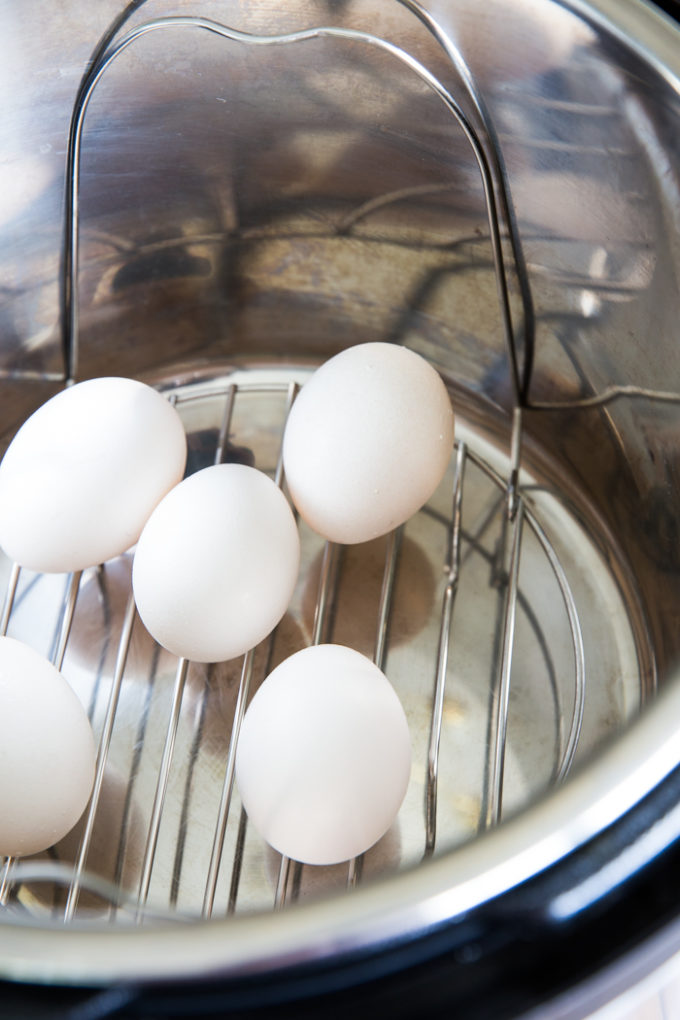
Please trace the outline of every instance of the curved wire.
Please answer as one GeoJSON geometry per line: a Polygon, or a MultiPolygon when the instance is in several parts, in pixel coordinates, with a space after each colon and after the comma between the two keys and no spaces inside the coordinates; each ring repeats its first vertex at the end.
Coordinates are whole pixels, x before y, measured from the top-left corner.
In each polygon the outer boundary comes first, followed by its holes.
{"type": "MultiPolygon", "coordinates": [[[[565,572],[545,532],[539,522],[530,505],[524,502],[524,517],[534,533],[548,559],[558,584],[565,607],[572,639],[575,667],[574,701],[567,736],[556,773],[556,781],[561,782],[567,775],[571,767],[579,740],[585,709],[586,681],[585,654],[583,637],[575,601],[565,572]]],[[[471,461],[491,479],[502,491],[505,487],[503,479],[492,467],[470,450],[468,454],[471,461]]]]}
{"type": "MultiPolygon", "coordinates": [[[[70,308],[74,300],[72,289],[73,272],[72,257],[72,233],[74,226],[70,173],[66,172],[65,213],[61,260],[60,289],[62,336],[62,347],[64,362],[64,373],[67,383],[74,379],[76,367],[72,362],[72,349],[70,329],[70,308]]],[[[67,155],[67,172],[72,166],[72,159],[75,126],[92,78],[110,46],[122,28],[137,10],[145,4],[147,0],[130,0],[122,12],[110,24],[98,43],[89,59],[87,68],[79,84],[70,121],[67,155]]]]}
{"type": "Polygon", "coordinates": [[[455,118],[472,148],[482,178],[503,329],[512,367],[512,378],[516,404],[522,401],[522,387],[519,379],[508,283],[495,190],[495,179],[487,154],[473,126],[453,96],[426,67],[399,47],[383,39],[361,31],[331,27],[320,27],[282,34],[265,36],[243,32],[206,18],[177,16],[152,20],[133,29],[120,41],[105,48],[82,84],[72,116],[67,161],[67,186],[63,298],[63,324],[65,371],[67,385],[75,379],[78,367],[79,313],[78,288],[79,221],[79,186],[83,125],[91,97],[100,79],[115,59],[138,39],[152,32],[172,28],[199,28],[235,42],[261,46],[273,46],[291,43],[301,43],[321,38],[336,38],[371,45],[393,56],[417,75],[445,105],[455,118]]]}
{"type": "Polygon", "coordinates": [[[416,16],[442,48],[458,73],[483,128],[489,143],[487,158],[498,196],[499,205],[505,224],[512,253],[523,312],[523,364],[520,372],[514,329],[506,337],[513,379],[516,402],[523,406],[527,403],[534,361],[535,343],[535,313],[526,263],[521,243],[519,230],[510,196],[503,153],[493,120],[468,66],[459,49],[430,13],[423,8],[419,0],[395,0],[416,16]]]}

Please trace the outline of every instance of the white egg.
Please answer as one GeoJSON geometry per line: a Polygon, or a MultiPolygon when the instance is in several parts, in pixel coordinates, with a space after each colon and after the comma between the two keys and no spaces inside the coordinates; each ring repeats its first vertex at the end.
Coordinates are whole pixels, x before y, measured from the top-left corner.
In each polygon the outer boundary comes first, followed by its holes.
{"type": "Polygon", "coordinates": [[[348,348],[322,365],[303,387],[293,406],[285,430],[283,452],[286,477],[291,497],[302,518],[315,530],[332,541],[351,544],[371,540],[399,526],[426,503],[441,480],[451,457],[454,434],[454,417],[447,391],[437,371],[421,356],[401,346],[384,343],[368,343],[348,348]]]}
{"type": "Polygon", "coordinates": [[[0,636],[0,821],[0,854],[22,856],[37,853],[53,845],[69,832],[81,816],[89,799],[94,779],[95,749],[91,727],[81,703],[61,673],[47,660],[32,648],[12,638],[0,636]]]}
{"type": "Polygon", "coordinates": [[[182,478],[186,461],[186,436],[177,412],[161,394],[141,382],[123,378],[98,378],[74,385],[48,400],[22,425],[10,445],[0,466],[0,543],[7,555],[25,567],[42,572],[69,572],[97,565],[123,552],[135,543],[148,516],[164,494],[182,478]]]}
{"type": "Polygon", "coordinates": [[[287,609],[297,579],[301,548],[296,523],[288,502],[278,486],[260,470],[237,464],[224,464],[205,468],[184,480],[164,498],[152,514],[139,539],[133,564],[133,589],[140,616],[153,637],[174,654],[198,661],[211,662],[235,658],[260,642],[275,627],[287,609]]]}
{"type": "Polygon", "coordinates": [[[260,835],[279,852],[302,863],[327,865],[347,860],[366,851],[382,837],[394,821],[403,800],[410,777],[411,749],[407,720],[399,698],[384,674],[373,662],[353,649],[338,645],[316,645],[294,654],[277,666],[257,691],[244,717],[236,756],[236,781],[247,815],[260,835]]]}

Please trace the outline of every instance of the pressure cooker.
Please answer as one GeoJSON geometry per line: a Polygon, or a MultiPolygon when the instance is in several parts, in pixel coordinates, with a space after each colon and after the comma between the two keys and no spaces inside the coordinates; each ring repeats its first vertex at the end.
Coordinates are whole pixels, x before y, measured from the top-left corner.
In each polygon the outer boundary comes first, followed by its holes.
{"type": "Polygon", "coordinates": [[[240,659],[208,664],[177,660],[145,631],[129,592],[133,552],[73,575],[35,574],[3,558],[2,633],[29,643],[59,667],[87,710],[99,745],[93,796],[75,830],[42,855],[3,859],[0,877],[0,973],[7,1010],[38,1016],[340,1015],[388,1010],[392,1016],[581,1017],[671,957],[680,944],[676,874],[680,858],[680,33],[671,17],[641,0],[296,0],[286,5],[228,0],[103,0],[96,4],[2,3],[1,373],[3,451],[23,421],[50,396],[80,380],[115,375],[144,380],[173,402],[187,431],[189,473],[216,462],[254,464],[286,490],[280,447],[290,406],[320,364],[352,345],[375,341],[407,346],[433,365],[448,388],[455,415],[456,447],[443,482],[422,510],[385,538],[347,546],[328,542],[300,521],[301,571],[288,611],[272,635],[240,659]],[[348,645],[372,658],[388,677],[406,709],[414,758],[409,785],[397,822],[377,844],[347,864],[315,867],[280,856],[253,831],[233,777],[243,713],[270,669],[298,649],[324,642],[348,645]]]}

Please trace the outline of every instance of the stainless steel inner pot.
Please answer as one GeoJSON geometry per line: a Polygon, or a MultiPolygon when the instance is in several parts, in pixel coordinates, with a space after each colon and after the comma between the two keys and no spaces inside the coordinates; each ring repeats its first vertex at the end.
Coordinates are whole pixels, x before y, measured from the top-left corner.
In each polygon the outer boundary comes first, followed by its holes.
{"type": "Polygon", "coordinates": [[[96,795],[77,830],[39,859],[4,862],[0,974],[11,979],[83,983],[258,974],[399,940],[461,915],[568,855],[652,789],[678,762],[680,566],[678,427],[680,40],[677,29],[642,3],[463,2],[406,0],[269,4],[198,2],[118,4],[12,4],[2,3],[2,338],[0,358],[4,443],[33,408],[70,380],[109,374],[143,377],[175,399],[189,436],[190,470],[227,458],[254,464],[281,482],[280,445],[287,410],[315,365],[348,345],[376,339],[405,344],[431,360],[448,384],[457,415],[457,448],[449,472],[430,504],[390,538],[358,547],[330,547],[302,524],[303,570],[290,610],[271,639],[240,661],[205,667],[176,661],[149,639],[129,600],[130,555],[74,577],[34,576],[3,562],[7,596],[1,625],[59,663],[88,709],[101,745],[96,795]],[[349,866],[313,869],[282,860],[251,831],[233,788],[233,755],[242,711],[268,670],[290,652],[321,639],[349,644],[374,657],[396,686],[409,715],[415,756],[411,784],[397,824],[377,846],[349,866]]]}

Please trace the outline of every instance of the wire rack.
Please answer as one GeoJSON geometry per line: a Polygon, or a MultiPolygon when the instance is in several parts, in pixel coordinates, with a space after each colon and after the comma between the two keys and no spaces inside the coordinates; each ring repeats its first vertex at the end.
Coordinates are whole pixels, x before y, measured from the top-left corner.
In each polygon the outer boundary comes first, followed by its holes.
{"type": "MultiPolygon", "coordinates": [[[[141,919],[149,898],[170,789],[181,805],[170,807],[177,839],[168,887],[177,890],[194,806],[203,799],[198,784],[209,784],[214,815],[200,904],[192,903],[191,912],[212,915],[221,872],[230,870],[226,910],[235,911],[246,853],[247,822],[234,793],[234,760],[240,725],[250,697],[276,655],[277,633],[232,668],[239,674],[229,712],[229,735],[219,767],[200,778],[200,751],[215,689],[207,675],[189,683],[191,664],[182,658],[176,663],[173,680],[147,635],[143,659],[129,665],[134,632],[143,632],[129,589],[107,594],[111,565],[69,576],[61,593],[55,579],[36,576],[11,567],[1,625],[4,634],[16,618],[18,632],[35,624],[36,605],[42,609],[41,584],[52,587],[53,616],[43,627],[53,663],[86,688],[92,722],[100,736],[94,793],[78,834],[78,844],[72,865],[40,863],[45,880],[67,882],[66,900],[58,906],[66,920],[73,918],[83,890],[105,895],[117,907],[134,903],[134,915],[141,919]],[[111,760],[122,757],[115,740],[130,727],[129,711],[137,711],[139,675],[144,675],[149,697],[130,737],[134,751],[127,763],[127,789],[143,784],[148,798],[143,845],[137,852],[134,891],[121,891],[134,797],[129,801],[119,833],[117,857],[108,878],[88,874],[87,863],[96,827],[103,822],[100,806],[111,760]],[[108,624],[90,650],[95,666],[86,684],[73,664],[96,632],[91,621],[93,599],[108,624]],[[118,647],[109,667],[102,666],[101,652],[115,634],[118,647]],[[142,760],[145,740],[156,745],[149,762],[142,760]],[[157,704],[150,704],[154,686],[164,688],[157,704]],[[225,852],[227,828],[231,818],[229,852],[225,852]],[[120,710],[127,697],[132,708],[120,710]],[[188,767],[181,781],[175,775],[188,767]]],[[[518,613],[539,647],[556,726],[544,782],[563,780],[574,758],[584,713],[585,671],[582,636],[574,596],[561,562],[532,507],[522,498],[512,521],[507,515],[507,481],[461,437],[446,480],[436,498],[406,527],[396,531],[370,553],[379,582],[372,585],[373,634],[363,633],[357,639],[380,667],[401,676],[403,698],[410,699],[404,664],[395,655],[404,615],[413,611],[398,605],[406,589],[423,584],[422,575],[430,576],[427,623],[421,622],[427,654],[434,664],[427,696],[427,738],[417,740],[425,755],[417,783],[420,820],[407,823],[420,847],[409,854],[426,858],[436,851],[441,764],[440,752],[447,702],[447,686],[455,672],[453,629],[457,593],[470,560],[488,576],[476,612],[493,622],[488,634],[497,680],[489,712],[490,733],[476,831],[497,823],[502,813],[514,638],[518,613]],[[567,627],[572,650],[569,676],[557,682],[546,625],[538,619],[519,583],[523,534],[529,530],[544,583],[561,597],[559,628],[567,627]],[[440,562],[409,565],[408,543],[440,562]],[[464,508],[470,499],[472,521],[464,525],[464,508]]],[[[280,484],[284,483],[280,455],[269,465],[305,370],[297,369],[297,378],[260,381],[192,383],[169,394],[188,424],[190,447],[200,452],[193,465],[243,458],[259,464],[280,484]],[[260,436],[259,449],[235,445],[234,424],[243,406],[243,421],[260,436]],[[197,431],[189,431],[196,415],[208,417],[197,431]],[[275,435],[273,419],[281,421],[275,435]]],[[[365,576],[352,580],[344,548],[321,541],[301,524],[306,575],[294,647],[339,638],[365,576]]],[[[7,862],[4,867],[3,898],[39,879],[38,862],[7,862]]],[[[278,908],[300,888],[302,868],[284,858],[279,864],[273,902],[278,908]]],[[[362,860],[347,865],[346,884],[351,887],[361,879],[362,860]]],[[[159,905],[154,901],[150,917],[158,917],[159,905]]]]}
{"type": "MultiPolygon", "coordinates": [[[[117,57],[144,35],[175,29],[206,32],[249,47],[300,46],[320,37],[343,39],[388,54],[431,90],[458,123],[474,153],[483,184],[492,259],[514,403],[507,451],[501,451],[459,416],[454,461],[433,501],[371,554],[376,576],[372,635],[361,634],[362,647],[390,677],[406,703],[418,753],[397,850],[390,842],[339,869],[309,869],[269,852],[250,831],[234,787],[235,752],[242,718],[254,689],[281,655],[310,643],[356,637],[343,628],[347,606],[356,600],[356,591],[346,591],[349,551],[321,541],[302,525],[304,582],[291,611],[296,633],[283,639],[281,628],[240,662],[201,670],[184,659],[174,663],[141,632],[123,561],[62,579],[40,578],[9,565],[0,633],[34,629],[33,605],[47,603],[44,643],[52,662],[68,676],[81,648],[92,592],[103,619],[101,644],[85,680],[75,676],[100,742],[91,803],[67,851],[56,848],[40,860],[5,860],[0,881],[0,902],[8,913],[18,910],[67,921],[91,912],[97,921],[198,917],[244,909],[277,909],[305,894],[306,880],[313,892],[360,883],[368,871],[409,866],[499,823],[508,803],[513,810],[541,790],[565,778],[574,760],[582,731],[587,692],[582,610],[558,532],[570,513],[529,474],[522,478],[523,415],[529,404],[535,324],[527,271],[505,181],[499,140],[469,70],[454,44],[415,0],[398,0],[430,33],[458,73],[469,109],[467,114],[444,84],[404,49],[363,31],[325,27],[276,36],[249,35],[205,18],[180,17],[149,20],[120,37],[126,16],[115,23],[99,45],[76,98],[69,141],[63,284],[64,383],[77,378],[79,343],[78,289],[80,160],[84,119],[95,88],[117,57]],[[470,739],[476,750],[475,795],[463,811],[449,808],[452,787],[451,734],[471,716],[455,701],[460,668],[484,673],[478,729],[470,739]],[[513,726],[513,697],[533,705],[529,729],[542,714],[548,722],[538,741],[540,762],[535,782],[517,777],[535,765],[525,732],[516,740],[521,767],[509,760],[513,726]],[[110,862],[99,868],[93,851],[107,812],[107,783],[112,761],[124,776],[110,862]],[[418,571],[427,576],[427,620],[403,646],[402,587],[418,589],[418,571]],[[207,754],[215,696],[220,687],[231,692],[217,759],[207,754]],[[460,667],[459,650],[476,618],[489,622],[482,660],[472,654],[472,666],[460,667]],[[406,567],[408,546],[424,553],[424,566],[406,567]],[[525,694],[515,692],[519,672],[536,674],[525,694]],[[418,683],[410,687],[416,647],[418,683]],[[513,311],[512,290],[519,298],[520,315],[513,311]],[[558,607],[546,616],[543,601],[558,607]]],[[[184,417],[192,458],[190,469],[244,457],[285,486],[279,451],[285,420],[309,366],[214,372],[203,380],[160,385],[184,417]]],[[[605,403],[622,395],[650,395],[633,387],[615,387],[579,403],[605,403]]],[[[374,204],[357,210],[343,225],[344,231],[373,211],[374,204]]],[[[590,543],[584,539],[585,556],[600,562],[590,543]]]]}

